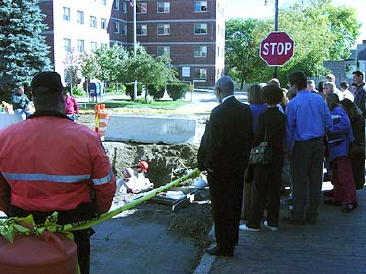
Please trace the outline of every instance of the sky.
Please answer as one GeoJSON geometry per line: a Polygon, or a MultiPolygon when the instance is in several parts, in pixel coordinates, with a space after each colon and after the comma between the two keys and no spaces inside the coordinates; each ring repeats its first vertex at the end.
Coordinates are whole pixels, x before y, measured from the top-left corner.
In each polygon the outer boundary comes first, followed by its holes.
{"type": "MultiPolygon", "coordinates": [[[[226,19],[235,18],[246,18],[251,17],[255,18],[274,17],[274,0],[268,0],[268,5],[264,6],[265,0],[225,0],[225,15],[226,19]]],[[[334,5],[344,5],[356,8],[358,21],[362,24],[361,30],[361,34],[356,43],[360,43],[364,40],[366,40],[366,18],[365,14],[366,8],[366,0],[333,0],[334,5]]],[[[298,1],[300,0],[279,0],[279,6],[286,5],[292,2],[298,1]]]]}

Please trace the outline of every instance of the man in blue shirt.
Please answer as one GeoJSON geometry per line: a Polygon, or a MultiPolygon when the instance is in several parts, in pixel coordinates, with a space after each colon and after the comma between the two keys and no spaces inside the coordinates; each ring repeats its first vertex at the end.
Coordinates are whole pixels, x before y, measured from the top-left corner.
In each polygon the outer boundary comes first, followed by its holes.
{"type": "Polygon", "coordinates": [[[283,221],[293,224],[304,224],[306,222],[310,224],[315,224],[318,215],[317,211],[320,203],[323,169],[324,147],[323,138],[328,130],[332,127],[332,119],[327,105],[322,97],[306,90],[307,84],[307,78],[303,72],[293,72],[289,77],[290,85],[297,90],[297,96],[289,102],[286,108],[287,123],[286,127],[287,135],[287,148],[292,157],[293,181],[293,195],[294,201],[292,215],[288,218],[284,218],[283,221]],[[307,193],[309,196],[307,200],[307,193]]]}

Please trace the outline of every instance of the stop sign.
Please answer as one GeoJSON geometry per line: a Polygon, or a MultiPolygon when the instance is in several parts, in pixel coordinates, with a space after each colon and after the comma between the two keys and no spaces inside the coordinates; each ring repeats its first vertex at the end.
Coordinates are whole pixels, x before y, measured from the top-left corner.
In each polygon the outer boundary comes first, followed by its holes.
{"type": "Polygon", "coordinates": [[[286,32],[271,32],[265,39],[261,41],[260,48],[260,57],[266,62],[268,66],[282,66],[292,58],[294,51],[295,43],[286,32]]]}

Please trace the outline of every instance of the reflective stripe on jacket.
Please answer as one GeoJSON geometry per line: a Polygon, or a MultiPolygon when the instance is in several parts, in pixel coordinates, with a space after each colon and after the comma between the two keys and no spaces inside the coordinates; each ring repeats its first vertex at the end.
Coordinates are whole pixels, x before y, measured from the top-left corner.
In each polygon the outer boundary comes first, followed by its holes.
{"type": "Polygon", "coordinates": [[[81,203],[95,200],[99,213],[107,212],[110,207],[115,190],[115,178],[112,172],[110,163],[100,142],[99,138],[93,131],[66,118],[53,116],[37,116],[0,131],[0,209],[5,211],[8,206],[7,201],[10,195],[10,204],[26,210],[43,212],[57,210],[73,210],[81,203]],[[10,193],[6,195],[8,184],[10,188],[10,193]]]}

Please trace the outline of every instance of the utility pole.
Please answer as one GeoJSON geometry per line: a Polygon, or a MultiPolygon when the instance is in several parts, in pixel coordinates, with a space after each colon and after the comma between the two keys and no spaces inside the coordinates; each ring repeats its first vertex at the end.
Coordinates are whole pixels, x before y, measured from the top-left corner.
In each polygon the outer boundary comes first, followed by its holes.
{"type": "MultiPolygon", "coordinates": [[[[275,31],[278,31],[278,0],[275,0],[275,31]]],[[[277,78],[278,74],[278,68],[277,65],[274,69],[274,73],[273,78],[277,78]]]]}
{"type": "MultiPolygon", "coordinates": [[[[137,0],[133,1],[132,0],[133,6],[133,19],[134,37],[134,57],[136,57],[137,53],[137,35],[136,30],[137,32],[136,22],[137,4],[137,0]]],[[[135,80],[134,83],[133,100],[136,100],[137,98],[137,80],[135,80]]]]}

